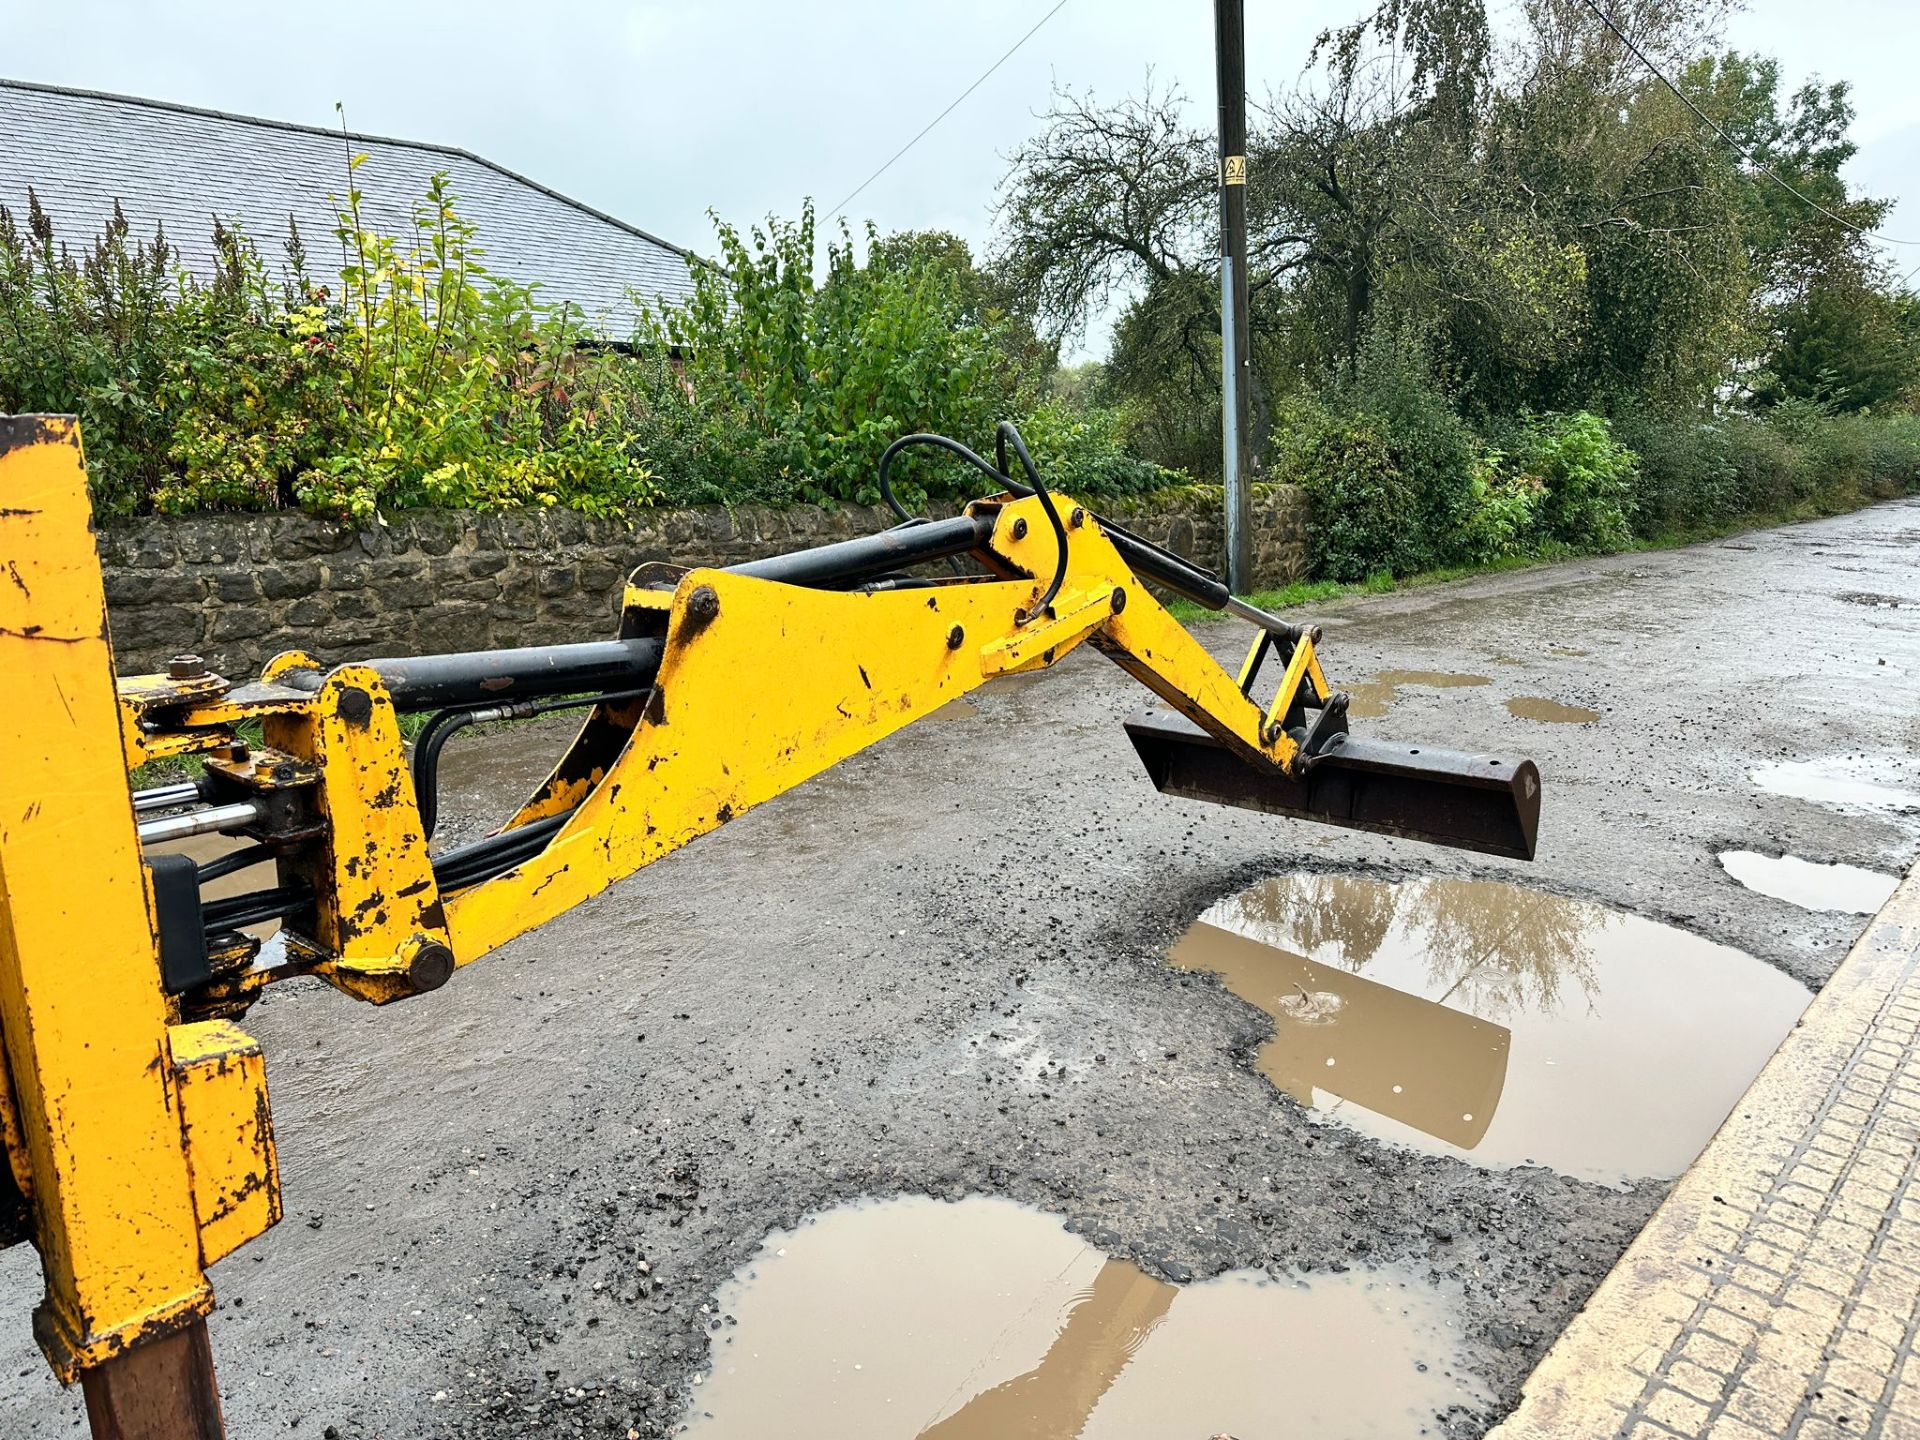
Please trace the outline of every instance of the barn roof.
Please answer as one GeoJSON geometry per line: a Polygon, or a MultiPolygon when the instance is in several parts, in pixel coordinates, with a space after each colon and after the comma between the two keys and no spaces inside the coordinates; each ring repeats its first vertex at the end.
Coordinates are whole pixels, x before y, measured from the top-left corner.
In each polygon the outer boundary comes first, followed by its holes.
{"type": "Polygon", "coordinates": [[[650,300],[680,300],[692,289],[688,267],[695,257],[658,237],[462,149],[238,115],[125,96],[0,79],[0,202],[23,219],[31,185],[60,235],[77,249],[98,234],[119,200],[136,236],[148,236],[158,222],[190,270],[212,270],[212,217],[249,235],[272,265],[292,216],[314,261],[323,265],[336,242],[335,195],[345,196],[348,152],[369,157],[354,176],[367,228],[402,237],[412,234],[411,210],[435,172],[447,171],[461,215],[475,223],[489,271],[538,288],[549,304],[569,302],[604,339],[625,340],[633,328],[632,292],[650,300]]]}

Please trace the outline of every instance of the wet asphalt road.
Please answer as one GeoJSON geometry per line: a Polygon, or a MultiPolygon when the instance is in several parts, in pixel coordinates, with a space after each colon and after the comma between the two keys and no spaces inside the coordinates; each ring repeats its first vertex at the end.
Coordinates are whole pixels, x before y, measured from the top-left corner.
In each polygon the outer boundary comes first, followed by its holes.
{"type": "MultiPolygon", "coordinates": [[[[1368,733],[1537,757],[1546,789],[1539,862],[1528,866],[1159,798],[1141,775],[1118,721],[1148,697],[1096,654],[979,693],[976,714],[927,721],[739,820],[468,970],[437,995],[379,1012],[319,989],[273,996],[248,1021],[267,1048],[288,1214],[280,1228],[217,1267],[213,1333],[234,1436],[656,1435],[671,1430],[706,1351],[704,1303],[769,1230],[852,1195],[992,1192],[1044,1206],[1109,1250],[1176,1280],[1244,1265],[1308,1270],[1390,1260],[1439,1276],[1458,1297],[1467,1363],[1500,1399],[1491,1412],[1446,1417],[1450,1434],[1479,1434],[1659,1200],[1663,1183],[1610,1190],[1535,1169],[1496,1172],[1385,1148],[1310,1119],[1251,1068],[1268,1023],[1206,976],[1166,968],[1166,947],[1209,901],[1259,876],[1302,867],[1511,878],[1685,926],[1818,985],[1846,951],[1860,917],[1811,915],[1737,887],[1713,858],[1732,846],[1901,871],[1920,854],[1920,813],[1849,813],[1757,792],[1748,772],[1780,759],[1920,756],[1920,502],[1910,502],[1670,553],[1614,557],[1334,605],[1317,612],[1335,686],[1388,667],[1487,675],[1484,687],[1404,690],[1368,733]],[[1595,726],[1517,720],[1503,702],[1538,695],[1601,711],[1595,726]]],[[[0,1433],[24,1439],[76,1433],[81,1407],[53,1383],[27,1337],[38,1269],[24,1247],[0,1256],[0,1433]]],[[[500,804],[566,731],[526,727],[460,744],[448,780],[469,800],[500,804]]],[[[1243,633],[1220,624],[1202,630],[1218,653],[1238,657],[1243,633]]]]}

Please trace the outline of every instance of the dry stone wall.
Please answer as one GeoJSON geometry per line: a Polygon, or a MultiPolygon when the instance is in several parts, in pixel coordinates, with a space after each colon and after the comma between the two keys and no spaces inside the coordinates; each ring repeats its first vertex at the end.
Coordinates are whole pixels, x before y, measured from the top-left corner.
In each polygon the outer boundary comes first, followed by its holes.
{"type": "MultiPolygon", "coordinates": [[[[98,535],[118,665],[123,674],[159,670],[177,652],[201,653],[221,674],[246,678],[277,652],[302,648],[331,663],[350,658],[600,639],[611,634],[622,583],[632,568],[647,561],[724,565],[876,532],[892,518],[878,507],[698,507],[596,519],[566,510],[406,512],[369,529],[343,527],[300,514],[151,517],[107,524],[98,535]]],[[[1115,518],[1136,532],[1216,570],[1222,568],[1224,530],[1218,489],[1196,487],[1115,510],[1115,518]]],[[[1256,578],[1263,588],[1301,578],[1306,566],[1304,499],[1296,488],[1266,488],[1256,496],[1256,578]]]]}

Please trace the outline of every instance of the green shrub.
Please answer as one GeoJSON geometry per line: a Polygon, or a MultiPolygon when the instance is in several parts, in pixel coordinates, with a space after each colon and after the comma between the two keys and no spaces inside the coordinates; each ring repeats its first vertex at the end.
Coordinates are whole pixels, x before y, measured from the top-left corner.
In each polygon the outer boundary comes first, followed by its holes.
{"type": "Polygon", "coordinates": [[[1476,506],[1473,486],[1484,449],[1479,438],[1456,410],[1433,375],[1427,344],[1413,332],[1379,327],[1363,343],[1353,373],[1331,386],[1328,398],[1333,407],[1367,421],[1387,443],[1413,489],[1414,505],[1401,519],[1413,531],[1406,550],[1420,569],[1464,558],[1465,528],[1476,506]]]}
{"type": "Polygon", "coordinates": [[[1145,494],[1174,485],[1191,483],[1190,475],[1142,460],[1128,453],[1122,442],[1122,416],[1113,409],[1055,398],[1041,402],[1021,426],[1021,433],[1049,488],[1080,499],[1120,498],[1145,494]]]}
{"type": "Polygon", "coordinates": [[[1720,428],[1732,478],[1731,507],[1725,517],[1779,515],[1790,511],[1802,495],[1805,455],[1781,428],[1753,420],[1730,418],[1720,428]]]}
{"type": "Polygon", "coordinates": [[[1907,414],[1881,415],[1860,414],[1848,417],[1840,423],[1860,428],[1868,436],[1867,459],[1869,477],[1877,493],[1888,496],[1920,490],[1920,415],[1907,414]]]}
{"type": "Polygon", "coordinates": [[[1633,412],[1613,420],[1614,434],[1640,457],[1628,509],[1636,534],[1655,538],[1715,524],[1737,512],[1736,473],[1723,423],[1705,421],[1692,414],[1676,417],[1633,412]]]}
{"type": "Polygon", "coordinates": [[[1547,491],[1537,476],[1503,470],[1501,453],[1489,450],[1476,463],[1471,479],[1470,510],[1459,531],[1458,554],[1470,563],[1485,564],[1530,553],[1539,543],[1540,514],[1547,491]]]}
{"type": "MultiPolygon", "coordinates": [[[[641,339],[685,356],[685,381],[701,406],[731,407],[767,447],[807,500],[875,502],[878,458],[893,440],[914,430],[932,430],[980,443],[1007,412],[996,374],[992,324],[968,318],[953,273],[911,256],[860,265],[849,234],[827,246],[827,274],[815,282],[815,221],[810,202],[794,224],[774,220],[743,235],[716,220],[724,270],[696,270],[694,293],[686,302],[648,310],[641,339]]],[[[909,504],[922,493],[974,493],[978,485],[947,460],[915,453],[902,458],[895,487],[909,504]]]]}
{"type": "Polygon", "coordinates": [[[1614,439],[1606,419],[1585,411],[1539,416],[1522,430],[1512,461],[1520,473],[1537,479],[1545,489],[1539,503],[1539,518],[1545,536],[1577,550],[1600,551],[1623,548],[1631,539],[1625,511],[1639,457],[1614,439]]]}
{"type": "Polygon", "coordinates": [[[31,191],[24,233],[5,207],[0,207],[0,412],[70,412],[80,419],[96,506],[101,514],[126,514],[140,506],[148,490],[168,475],[171,426],[163,401],[183,319],[202,300],[199,290],[189,291],[177,303],[172,250],[158,235],[146,245],[131,239],[129,224],[118,206],[102,235],[76,260],[31,191]]]}
{"type": "Polygon", "coordinates": [[[1288,417],[1280,474],[1303,487],[1310,510],[1309,540],[1314,575],[1335,581],[1358,582],[1381,570],[1398,575],[1413,573],[1426,566],[1429,555],[1418,532],[1407,520],[1421,509],[1415,481],[1372,420],[1331,414],[1316,407],[1301,407],[1288,417]]]}

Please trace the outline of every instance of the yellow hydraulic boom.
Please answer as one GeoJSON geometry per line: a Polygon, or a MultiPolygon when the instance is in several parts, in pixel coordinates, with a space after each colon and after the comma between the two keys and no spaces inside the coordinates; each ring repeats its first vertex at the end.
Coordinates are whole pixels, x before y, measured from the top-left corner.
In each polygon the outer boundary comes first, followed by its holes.
{"type": "Polygon", "coordinates": [[[77,428],[65,417],[0,417],[0,914],[0,1235],[36,1244],[47,1280],[36,1336],[58,1376],[83,1383],[96,1436],[209,1440],[223,1433],[204,1318],[213,1303],[205,1269],[280,1219],[276,1152],[261,1048],[236,1024],[267,984],[312,975],[357,998],[383,1004],[438,989],[461,966],[996,676],[1050,667],[1084,641],[1104,652],[1171,707],[1127,726],[1155,784],[1176,793],[1530,859],[1538,820],[1539,778],[1533,764],[1353,738],[1316,655],[1317,634],[1242,604],[1207,573],[1048,491],[1009,426],[996,465],[939,437],[909,436],[883,462],[909,443],[941,446],[991,477],[998,492],[947,521],[908,521],[885,534],[720,570],[644,565],[629,579],[614,640],[325,666],[299,651],[277,656],[254,683],[235,685],[184,655],[164,674],[115,678],[77,428]],[[490,837],[453,848],[432,845],[439,747],[464,723],[563,708],[583,710],[581,729],[544,784],[490,837]],[[1252,621],[1254,641],[1238,676],[1223,669],[1153,596],[1148,581],[1252,621]],[[142,851],[167,839],[218,832],[250,843],[210,865],[142,851]],[[204,764],[201,780],[136,793],[128,772],[152,759],[192,755],[204,764]],[[234,898],[202,899],[208,879],[258,867],[260,886],[234,898]],[[269,958],[246,928],[278,918],[285,941],[269,958]],[[409,758],[399,715],[432,713],[409,758]],[[1254,692],[1269,655],[1281,678],[1265,703],[1254,692]]]}

